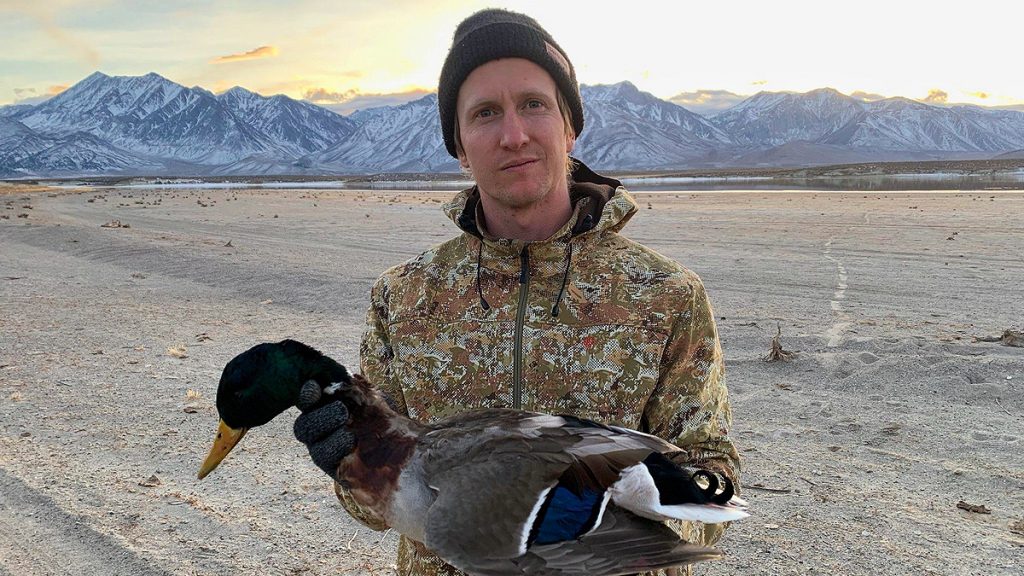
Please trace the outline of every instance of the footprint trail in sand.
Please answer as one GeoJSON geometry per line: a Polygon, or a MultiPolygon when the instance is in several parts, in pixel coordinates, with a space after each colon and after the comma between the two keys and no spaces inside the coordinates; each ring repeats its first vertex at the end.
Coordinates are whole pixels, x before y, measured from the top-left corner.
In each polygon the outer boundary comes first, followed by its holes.
{"type": "Polygon", "coordinates": [[[830,304],[836,319],[826,332],[827,346],[831,348],[838,346],[842,339],[842,335],[851,323],[843,305],[845,298],[847,286],[847,273],[842,261],[832,255],[833,236],[825,243],[824,256],[836,265],[837,273],[837,284],[830,304]]]}

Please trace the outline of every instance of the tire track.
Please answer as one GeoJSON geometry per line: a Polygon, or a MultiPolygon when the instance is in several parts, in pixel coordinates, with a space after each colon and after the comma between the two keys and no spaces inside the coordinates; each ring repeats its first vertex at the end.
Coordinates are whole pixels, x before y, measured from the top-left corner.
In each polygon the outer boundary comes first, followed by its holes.
{"type": "Polygon", "coordinates": [[[80,574],[122,576],[170,576],[170,574],[126,548],[112,537],[100,533],[89,527],[82,518],[65,512],[49,498],[30,487],[0,467],[0,574],[16,574],[20,576],[76,576],[80,574]]]}
{"type": "Polygon", "coordinates": [[[132,273],[144,273],[188,281],[214,288],[226,290],[252,300],[271,299],[283,305],[306,310],[312,309],[336,312],[351,310],[354,302],[362,304],[375,277],[374,271],[368,270],[363,274],[337,274],[327,269],[313,267],[305,268],[284,258],[269,258],[249,256],[236,260],[213,252],[204,254],[199,247],[166,246],[138,243],[134,237],[122,238],[108,234],[104,235],[90,229],[71,229],[67,227],[39,227],[21,231],[17,236],[0,234],[5,245],[22,244],[34,248],[58,253],[87,262],[116,266],[124,270],[126,276],[132,273]],[[73,237],[75,244],[68,244],[73,237]]]}

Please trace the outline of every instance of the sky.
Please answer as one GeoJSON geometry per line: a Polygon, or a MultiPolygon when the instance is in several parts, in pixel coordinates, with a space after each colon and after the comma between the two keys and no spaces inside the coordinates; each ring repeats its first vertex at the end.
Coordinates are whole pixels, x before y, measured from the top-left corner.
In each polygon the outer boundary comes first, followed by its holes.
{"type": "Polygon", "coordinates": [[[109,75],[141,75],[153,71],[175,82],[220,92],[237,85],[265,95],[282,94],[327,105],[343,112],[368,103],[390,104],[433,91],[456,24],[475,10],[491,6],[518,10],[536,18],[568,53],[583,84],[607,84],[628,80],[645,91],[698,111],[714,111],[762,90],[803,92],[827,86],[864,99],[898,96],[939,104],[950,103],[1024,107],[1024,76],[1016,69],[1022,47],[1017,16],[1008,12],[1006,0],[941,1],[863,0],[852,2],[780,0],[594,2],[590,1],[352,0],[143,1],[139,0],[0,0],[0,105],[37,102],[62,91],[97,70],[109,75]]]}

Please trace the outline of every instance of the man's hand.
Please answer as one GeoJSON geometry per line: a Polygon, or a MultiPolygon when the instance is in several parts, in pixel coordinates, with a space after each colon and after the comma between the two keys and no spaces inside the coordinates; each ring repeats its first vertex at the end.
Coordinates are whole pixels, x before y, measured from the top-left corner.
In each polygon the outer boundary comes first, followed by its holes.
{"type": "Polygon", "coordinates": [[[317,382],[310,381],[305,384],[301,390],[298,408],[303,412],[295,421],[293,430],[296,439],[305,444],[314,463],[335,480],[341,482],[338,473],[338,467],[341,460],[355,448],[355,435],[345,427],[349,419],[349,413],[343,402],[338,401],[310,410],[320,400],[321,392],[317,382]]]}

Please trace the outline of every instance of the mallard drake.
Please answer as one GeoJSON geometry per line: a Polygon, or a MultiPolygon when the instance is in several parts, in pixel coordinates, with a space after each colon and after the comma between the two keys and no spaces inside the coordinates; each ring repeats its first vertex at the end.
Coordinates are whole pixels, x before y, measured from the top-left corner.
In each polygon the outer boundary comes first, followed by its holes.
{"type": "Polygon", "coordinates": [[[507,409],[475,410],[432,424],[422,424],[395,412],[367,381],[307,345],[289,340],[259,345],[232,359],[225,368],[217,392],[217,408],[221,418],[216,439],[198,474],[201,479],[214,469],[249,429],[263,424],[298,403],[303,385],[314,380],[322,391],[318,406],[341,399],[349,410],[356,447],[339,465],[338,476],[359,502],[377,512],[393,529],[425,545],[455,567],[472,574],[521,575],[617,575],[671,567],[721,557],[719,550],[685,543],[663,521],[673,519],[715,523],[746,518],[745,503],[734,495],[731,482],[708,472],[683,469],[669,458],[680,449],[655,436],[570,416],[558,416],[507,409]]]}

